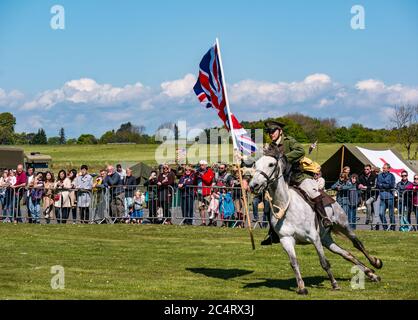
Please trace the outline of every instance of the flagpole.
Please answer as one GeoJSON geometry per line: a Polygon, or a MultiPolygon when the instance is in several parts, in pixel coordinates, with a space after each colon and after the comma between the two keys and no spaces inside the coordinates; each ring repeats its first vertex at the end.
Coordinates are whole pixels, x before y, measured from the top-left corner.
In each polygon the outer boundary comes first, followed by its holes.
{"type": "Polygon", "coordinates": [[[247,198],[246,191],[243,186],[243,180],[239,161],[237,157],[239,151],[238,148],[234,132],[233,124],[230,109],[228,95],[226,85],[225,74],[223,68],[221,52],[218,38],[216,38],[216,44],[218,52],[219,61],[222,78],[222,85],[224,89],[225,100],[228,116],[229,127],[233,143],[234,155],[233,154],[234,162],[236,159],[236,164],[238,169],[239,177],[244,204],[246,217],[247,217],[247,223],[251,241],[252,249],[255,250],[255,246],[254,237],[252,231],[251,221],[249,216],[247,198]]]}
{"type": "Polygon", "coordinates": [[[226,106],[228,114],[228,120],[230,128],[231,137],[232,137],[234,151],[238,150],[235,135],[233,131],[233,127],[232,118],[230,110],[229,103],[228,95],[226,86],[225,73],[224,74],[222,59],[220,47],[218,38],[216,38],[216,47],[217,45],[219,59],[221,72],[222,76],[222,85],[224,89],[225,98],[226,106]]]}

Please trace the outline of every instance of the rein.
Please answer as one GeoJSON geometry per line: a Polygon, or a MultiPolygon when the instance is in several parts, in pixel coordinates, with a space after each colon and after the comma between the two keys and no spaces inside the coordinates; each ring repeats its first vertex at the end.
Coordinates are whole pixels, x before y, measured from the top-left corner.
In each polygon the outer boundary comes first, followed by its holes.
{"type": "Polygon", "coordinates": [[[268,201],[269,202],[272,214],[274,215],[276,219],[281,220],[284,216],[290,204],[290,196],[284,208],[282,208],[272,203],[272,198],[269,192],[268,191],[269,187],[283,177],[283,173],[278,174],[278,170],[279,161],[280,161],[282,157],[281,156],[278,158],[274,158],[276,159],[276,163],[274,169],[270,175],[269,177],[265,172],[264,172],[260,170],[256,170],[256,172],[260,174],[267,179],[267,184],[265,193],[265,197],[268,201]],[[275,211],[275,208],[278,209],[278,212],[275,211]]]}

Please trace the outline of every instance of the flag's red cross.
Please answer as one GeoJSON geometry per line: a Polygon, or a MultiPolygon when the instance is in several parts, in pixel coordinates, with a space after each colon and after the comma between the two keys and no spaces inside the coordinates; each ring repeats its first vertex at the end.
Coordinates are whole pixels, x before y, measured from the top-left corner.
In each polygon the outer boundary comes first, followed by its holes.
{"type": "MultiPolygon", "coordinates": [[[[403,169],[396,169],[392,168],[388,171],[395,174],[401,177],[401,173],[406,169],[401,168],[403,169]]],[[[383,163],[384,165],[388,163],[382,158],[379,158],[383,163]]]]}

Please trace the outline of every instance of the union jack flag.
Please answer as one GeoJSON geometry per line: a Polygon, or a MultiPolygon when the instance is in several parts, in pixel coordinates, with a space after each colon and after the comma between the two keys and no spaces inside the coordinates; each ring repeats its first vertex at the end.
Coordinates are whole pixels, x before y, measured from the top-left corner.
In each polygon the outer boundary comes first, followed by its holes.
{"type": "MultiPolygon", "coordinates": [[[[216,109],[220,118],[224,122],[225,128],[229,131],[231,131],[231,127],[229,123],[228,108],[225,96],[225,89],[223,86],[223,77],[220,64],[218,46],[215,44],[204,56],[200,63],[200,67],[198,79],[194,87],[194,91],[202,105],[208,108],[212,108],[216,109]]],[[[234,115],[231,112],[231,117],[233,133],[232,135],[235,140],[240,151],[246,154],[251,154],[257,151],[257,148],[255,143],[249,136],[246,130],[241,125],[234,115]]]]}

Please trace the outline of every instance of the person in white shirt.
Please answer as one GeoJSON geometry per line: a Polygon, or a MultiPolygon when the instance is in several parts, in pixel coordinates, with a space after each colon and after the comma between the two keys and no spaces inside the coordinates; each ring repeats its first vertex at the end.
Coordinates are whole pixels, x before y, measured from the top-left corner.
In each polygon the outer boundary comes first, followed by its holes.
{"type": "Polygon", "coordinates": [[[322,173],[320,172],[314,175],[314,179],[318,185],[318,186],[317,190],[319,191],[323,191],[325,188],[325,180],[322,176],[322,173]]]}
{"type": "Polygon", "coordinates": [[[1,215],[0,215],[2,218],[6,216],[6,202],[7,198],[6,197],[6,193],[8,185],[7,181],[8,175],[8,171],[6,170],[4,170],[1,177],[0,178],[0,205],[2,212],[1,210],[1,215]]]}
{"type": "Polygon", "coordinates": [[[116,171],[120,176],[123,181],[126,176],[126,170],[123,169],[121,165],[122,164],[117,164],[116,169],[116,171]]]}
{"type": "Polygon", "coordinates": [[[28,219],[29,223],[32,223],[32,212],[31,208],[33,208],[33,204],[31,204],[32,200],[31,195],[31,188],[33,188],[34,176],[34,169],[31,167],[30,166],[27,170],[26,177],[27,175],[27,182],[26,189],[27,187],[26,195],[27,199],[26,204],[27,205],[28,219]]]}
{"type": "Polygon", "coordinates": [[[13,211],[14,201],[14,191],[11,187],[15,185],[16,183],[16,175],[14,170],[8,170],[8,175],[5,179],[4,185],[8,188],[6,188],[5,199],[5,206],[6,210],[5,215],[6,219],[2,221],[5,223],[11,223],[13,219],[14,209],[13,211]]]}

